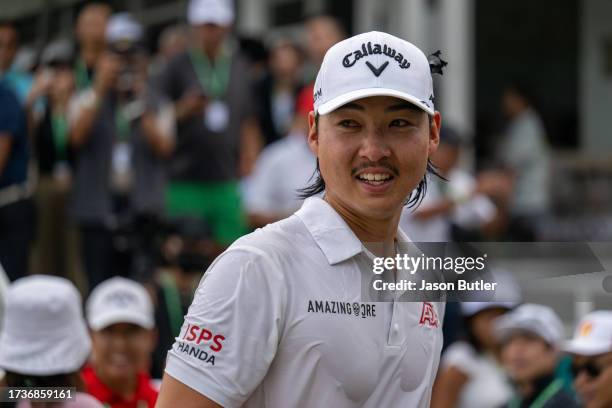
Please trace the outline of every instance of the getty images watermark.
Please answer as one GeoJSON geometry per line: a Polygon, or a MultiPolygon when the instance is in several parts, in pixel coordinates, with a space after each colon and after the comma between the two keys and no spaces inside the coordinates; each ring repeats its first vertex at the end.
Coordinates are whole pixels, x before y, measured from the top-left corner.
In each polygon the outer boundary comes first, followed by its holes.
{"type": "Polygon", "coordinates": [[[486,268],[487,253],[480,256],[428,256],[422,253],[418,255],[398,254],[393,257],[374,257],[372,271],[376,275],[382,276],[385,272],[396,273],[400,276],[406,276],[406,279],[395,279],[389,281],[382,278],[373,279],[372,288],[377,291],[491,291],[496,291],[498,283],[486,281],[485,279],[464,279],[446,280],[440,279],[440,273],[444,274],[450,272],[461,275],[467,272],[484,272],[486,268]],[[421,275],[419,279],[410,279],[407,277],[413,277],[418,271],[421,275]],[[427,275],[433,279],[426,279],[427,275]]]}
{"type": "Polygon", "coordinates": [[[512,301],[522,297],[536,299],[542,296],[563,294],[575,301],[591,301],[595,295],[611,300],[608,296],[612,293],[612,271],[604,265],[612,265],[612,242],[456,242],[441,243],[425,242],[397,242],[396,255],[387,257],[377,257],[373,254],[384,254],[388,250],[383,243],[374,243],[367,244],[369,255],[357,261],[361,274],[362,300],[370,302],[421,301],[474,301],[479,302],[494,301],[512,301]]]}

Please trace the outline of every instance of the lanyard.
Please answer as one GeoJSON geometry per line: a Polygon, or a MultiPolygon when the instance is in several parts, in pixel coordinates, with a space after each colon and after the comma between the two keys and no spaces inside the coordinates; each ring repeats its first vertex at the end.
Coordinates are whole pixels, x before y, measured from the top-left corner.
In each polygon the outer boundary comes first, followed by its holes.
{"type": "Polygon", "coordinates": [[[67,158],[68,127],[67,121],[64,115],[53,113],[51,116],[51,121],[53,140],[54,145],[57,157],[57,161],[65,161],[67,158]]]}
{"type": "MultiPolygon", "coordinates": [[[[546,404],[562,387],[562,383],[561,379],[556,379],[544,389],[529,407],[530,408],[543,408],[546,404]]],[[[518,398],[514,398],[509,404],[509,408],[519,408],[521,404],[520,400],[518,398]]]]}
{"type": "Polygon", "coordinates": [[[88,88],[91,84],[91,79],[87,71],[86,65],[82,59],[78,59],[76,63],[74,73],[76,85],[77,89],[81,89],[88,88]]]}
{"type": "Polygon", "coordinates": [[[161,284],[164,294],[165,301],[170,322],[170,326],[173,336],[178,336],[180,332],[183,322],[183,315],[179,291],[172,277],[169,274],[165,273],[161,275],[161,284]]]}
{"type": "Polygon", "coordinates": [[[130,123],[126,116],[123,108],[118,106],[115,112],[115,126],[117,138],[120,142],[125,142],[129,139],[131,128],[130,123]]]}
{"type": "Polygon", "coordinates": [[[199,50],[191,48],[189,52],[190,59],[201,86],[206,94],[213,99],[220,99],[224,96],[229,83],[230,67],[230,59],[223,53],[216,59],[215,64],[211,64],[210,60],[199,50]]]}

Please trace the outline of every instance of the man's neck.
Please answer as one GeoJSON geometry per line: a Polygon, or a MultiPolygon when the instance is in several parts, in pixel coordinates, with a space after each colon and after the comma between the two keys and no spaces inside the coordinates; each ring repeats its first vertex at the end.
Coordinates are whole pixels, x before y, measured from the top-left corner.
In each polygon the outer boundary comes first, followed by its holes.
{"type": "Polygon", "coordinates": [[[356,214],[348,208],[330,198],[326,195],[324,199],[333,207],[336,212],[340,215],[360,241],[365,244],[370,243],[383,244],[383,250],[384,254],[379,254],[380,250],[379,245],[376,245],[377,248],[372,251],[378,256],[388,256],[388,252],[394,252],[394,244],[397,233],[401,210],[392,216],[385,218],[378,219],[370,218],[365,218],[361,215],[356,214]]]}
{"type": "Polygon", "coordinates": [[[221,54],[222,48],[221,44],[216,46],[202,47],[200,47],[200,50],[206,57],[211,63],[214,63],[218,58],[221,54]]]}
{"type": "Polygon", "coordinates": [[[523,399],[529,401],[536,399],[540,393],[542,393],[546,387],[548,387],[550,383],[554,381],[555,377],[551,374],[545,374],[535,379],[528,381],[523,381],[516,384],[518,390],[523,399]]]}
{"type": "Polygon", "coordinates": [[[80,52],[80,57],[88,68],[94,68],[98,58],[103,51],[103,47],[99,47],[93,44],[91,45],[83,47],[80,52]]]}
{"type": "Polygon", "coordinates": [[[96,373],[99,379],[116,394],[120,396],[124,399],[129,399],[133,397],[137,390],[137,384],[138,384],[136,376],[131,377],[129,380],[120,379],[104,378],[104,376],[101,376],[99,371],[96,370],[96,373]]]}
{"type": "Polygon", "coordinates": [[[517,383],[517,388],[519,392],[519,393],[523,399],[531,399],[535,390],[534,384],[530,381],[523,381],[525,382],[521,382],[517,383]]]}

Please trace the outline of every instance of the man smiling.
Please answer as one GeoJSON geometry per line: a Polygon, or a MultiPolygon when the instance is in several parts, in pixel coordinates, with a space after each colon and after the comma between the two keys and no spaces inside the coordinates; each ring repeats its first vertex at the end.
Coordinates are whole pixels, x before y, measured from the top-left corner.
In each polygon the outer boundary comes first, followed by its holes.
{"type": "Polygon", "coordinates": [[[317,179],[303,192],[307,196],[323,193],[323,198],[309,197],[294,215],[239,239],[213,263],[204,276],[169,357],[158,403],[158,407],[297,407],[374,407],[385,406],[428,407],[431,394],[431,386],[436,373],[442,341],[440,325],[444,311],[443,303],[386,301],[377,303],[361,296],[364,273],[371,277],[374,256],[396,256],[398,243],[410,241],[397,225],[405,202],[417,202],[424,189],[428,159],[438,146],[441,115],[434,110],[432,80],[428,60],[416,46],[386,33],[370,32],[342,41],[327,51],[314,87],[315,109],[309,115],[309,144],[318,161],[317,179]],[[353,61],[359,49],[360,58],[353,64],[342,63],[348,54],[353,61]],[[394,49],[394,56],[374,50],[394,49]]]}

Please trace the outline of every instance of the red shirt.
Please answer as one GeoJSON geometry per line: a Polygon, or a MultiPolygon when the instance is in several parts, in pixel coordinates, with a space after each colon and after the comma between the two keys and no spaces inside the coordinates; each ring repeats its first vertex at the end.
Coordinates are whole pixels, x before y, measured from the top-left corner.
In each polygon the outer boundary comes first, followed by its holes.
{"type": "Polygon", "coordinates": [[[155,403],[159,392],[151,385],[149,376],[144,373],[139,373],[137,380],[137,388],[133,397],[127,400],[115,393],[98,378],[94,370],[91,366],[86,366],[81,373],[84,380],[87,392],[106,405],[112,408],[154,408],[155,403]]]}

